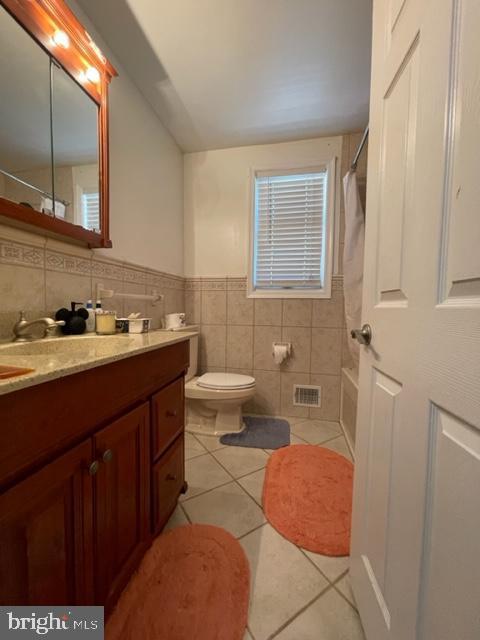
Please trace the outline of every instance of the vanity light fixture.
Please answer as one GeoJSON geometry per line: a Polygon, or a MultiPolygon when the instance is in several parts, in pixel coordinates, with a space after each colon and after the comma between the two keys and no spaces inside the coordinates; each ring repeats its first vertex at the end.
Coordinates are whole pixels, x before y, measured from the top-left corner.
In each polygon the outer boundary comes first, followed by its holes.
{"type": "Polygon", "coordinates": [[[95,84],[97,84],[100,80],[100,74],[98,70],[94,67],[91,66],[86,69],[85,76],[87,80],[95,84]]]}
{"type": "Polygon", "coordinates": [[[68,49],[70,43],[70,39],[67,33],[63,30],[57,29],[54,33],[52,37],[54,44],[64,49],[68,49]]]}

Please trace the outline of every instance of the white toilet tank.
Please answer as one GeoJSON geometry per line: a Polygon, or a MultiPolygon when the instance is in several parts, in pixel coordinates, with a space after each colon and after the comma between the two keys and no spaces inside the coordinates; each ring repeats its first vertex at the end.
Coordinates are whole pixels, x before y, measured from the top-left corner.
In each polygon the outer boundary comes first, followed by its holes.
{"type": "MultiPolygon", "coordinates": [[[[187,382],[193,378],[197,374],[198,368],[198,352],[199,338],[198,334],[193,336],[189,339],[189,348],[190,352],[189,357],[190,364],[185,377],[185,382],[187,382]]],[[[199,332],[199,325],[185,325],[180,329],[176,329],[176,331],[188,332],[199,332]]]]}
{"type": "MultiPolygon", "coordinates": [[[[198,364],[198,352],[199,336],[195,335],[189,339],[190,359],[190,364],[185,377],[185,382],[187,382],[193,378],[197,374],[198,364]]],[[[195,330],[198,328],[187,327],[186,330],[195,330]]]]}

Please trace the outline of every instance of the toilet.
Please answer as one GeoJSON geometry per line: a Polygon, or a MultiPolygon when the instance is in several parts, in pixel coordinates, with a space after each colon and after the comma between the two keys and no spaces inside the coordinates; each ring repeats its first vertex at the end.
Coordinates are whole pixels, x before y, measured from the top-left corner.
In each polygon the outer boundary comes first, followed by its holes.
{"type": "MultiPolygon", "coordinates": [[[[229,373],[207,373],[197,377],[198,363],[198,349],[199,337],[197,335],[190,338],[190,366],[185,378],[186,418],[186,430],[192,433],[217,436],[227,433],[238,433],[244,430],[245,426],[242,416],[242,405],[252,398],[255,393],[255,379],[251,376],[229,373]]],[[[198,327],[187,326],[184,330],[193,331],[198,330],[198,327]]]]}

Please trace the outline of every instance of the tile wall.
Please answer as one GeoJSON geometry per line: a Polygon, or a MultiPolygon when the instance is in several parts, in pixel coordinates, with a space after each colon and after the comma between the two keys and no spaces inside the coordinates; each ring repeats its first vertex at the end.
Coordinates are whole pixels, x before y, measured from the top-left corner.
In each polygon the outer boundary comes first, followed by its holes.
{"type": "Polygon", "coordinates": [[[119,316],[139,311],[143,316],[152,317],[153,328],[159,328],[165,313],[184,311],[184,278],[156,271],[128,263],[97,256],[95,252],[13,229],[0,227],[0,339],[11,339],[13,324],[17,321],[19,310],[25,310],[28,319],[51,315],[61,306],[69,307],[71,301],[85,302],[89,299],[95,299],[97,283],[101,283],[105,288],[128,293],[150,293],[154,290],[164,295],[164,300],[153,306],[150,302],[123,300],[115,298],[104,301],[104,307],[116,310],[119,316]]]}
{"type": "Polygon", "coordinates": [[[185,307],[188,322],[199,324],[201,329],[200,350],[200,372],[228,371],[253,375],[257,383],[257,395],[248,410],[257,413],[316,418],[324,420],[339,420],[340,375],[344,326],[344,311],[342,287],[342,277],[335,276],[332,285],[332,298],[327,300],[287,299],[250,299],[246,297],[246,278],[186,278],[185,307]],[[316,409],[293,406],[293,384],[312,384],[322,386],[322,407],[316,409]],[[279,366],[275,364],[272,355],[272,342],[292,342],[293,356],[279,366]]]}

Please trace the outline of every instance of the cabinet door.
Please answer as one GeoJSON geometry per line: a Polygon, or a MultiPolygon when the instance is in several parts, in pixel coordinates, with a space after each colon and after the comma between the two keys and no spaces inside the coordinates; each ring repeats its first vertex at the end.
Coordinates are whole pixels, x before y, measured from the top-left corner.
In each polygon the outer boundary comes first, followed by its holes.
{"type": "Polygon", "coordinates": [[[95,533],[96,552],[95,563],[95,581],[96,603],[105,605],[108,610],[115,601],[148,546],[149,538],[149,482],[150,470],[149,447],[149,411],[148,404],[144,404],[115,421],[95,435],[94,442],[96,457],[100,464],[98,472],[95,476],[95,510],[96,514],[95,533]]]}
{"type": "Polygon", "coordinates": [[[44,467],[0,496],[0,605],[84,605],[93,603],[92,570],[92,482],[87,469],[92,460],[92,447],[90,439],[44,467]]]}
{"type": "Polygon", "coordinates": [[[184,381],[183,377],[168,385],[152,397],[153,452],[153,459],[155,460],[160,456],[182,431],[184,427],[184,381]]]}

